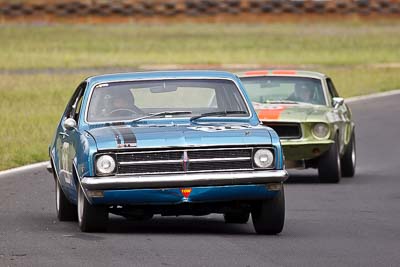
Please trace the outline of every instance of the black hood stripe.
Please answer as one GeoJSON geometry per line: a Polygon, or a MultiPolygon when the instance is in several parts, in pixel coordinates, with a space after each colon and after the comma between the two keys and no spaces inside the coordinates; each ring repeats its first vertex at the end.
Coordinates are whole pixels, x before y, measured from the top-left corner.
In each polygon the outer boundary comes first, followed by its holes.
{"type": "Polygon", "coordinates": [[[119,127],[117,128],[121,135],[124,141],[124,144],[136,144],[137,141],[136,136],[132,130],[132,128],[123,127],[119,127]]]}
{"type": "Polygon", "coordinates": [[[110,127],[112,131],[114,134],[117,145],[120,145],[121,143],[120,134],[114,127],[110,127]]]}

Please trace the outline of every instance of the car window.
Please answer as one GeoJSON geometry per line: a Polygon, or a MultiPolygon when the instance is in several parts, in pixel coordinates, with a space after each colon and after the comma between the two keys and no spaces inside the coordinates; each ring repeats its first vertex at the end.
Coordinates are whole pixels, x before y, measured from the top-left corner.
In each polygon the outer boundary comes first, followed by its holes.
{"type": "Polygon", "coordinates": [[[329,92],[332,98],[333,97],[339,97],[339,96],[335,87],[331,79],[329,78],[326,79],[326,80],[328,87],[329,92]]]}
{"type": "Polygon", "coordinates": [[[325,98],[321,82],[321,80],[312,78],[304,77],[269,76],[264,76],[262,77],[243,77],[241,79],[252,101],[259,103],[265,103],[277,101],[292,101],[299,102],[322,105],[326,104],[325,98]]]}
{"type": "Polygon", "coordinates": [[[68,103],[68,104],[64,113],[66,118],[73,118],[77,121],[80,113],[82,100],[84,91],[86,87],[86,82],[83,82],[78,86],[73,95],[68,103]]]}
{"type": "Polygon", "coordinates": [[[74,110],[73,114],[73,118],[77,121],[78,121],[80,112],[81,110],[82,102],[83,98],[83,94],[81,94],[79,98],[77,100],[76,104],[76,108],[74,110]]]}
{"type": "MultiPolygon", "coordinates": [[[[177,79],[169,80],[120,82],[98,84],[93,90],[89,105],[87,120],[93,122],[134,119],[150,113],[169,111],[187,111],[192,112],[191,116],[208,112],[225,111],[242,111],[245,113],[234,116],[249,116],[249,112],[247,108],[245,100],[234,82],[229,80],[215,79],[200,80],[198,79],[187,79],[183,80],[177,79]]],[[[188,115],[176,115],[179,116],[190,116],[188,115]]]]}

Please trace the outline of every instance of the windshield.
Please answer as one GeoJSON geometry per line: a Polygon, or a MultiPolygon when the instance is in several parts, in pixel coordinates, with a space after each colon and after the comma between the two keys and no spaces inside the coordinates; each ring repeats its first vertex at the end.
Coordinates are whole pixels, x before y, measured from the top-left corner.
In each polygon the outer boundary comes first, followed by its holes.
{"type": "Polygon", "coordinates": [[[272,103],[276,102],[287,103],[297,103],[297,102],[321,105],[325,105],[326,103],[321,81],[318,79],[302,77],[296,77],[264,76],[262,77],[243,77],[241,79],[252,101],[259,103],[272,103]]]}
{"type": "Polygon", "coordinates": [[[104,83],[98,85],[94,88],[90,99],[87,116],[87,122],[102,122],[128,120],[132,120],[156,113],[165,112],[170,112],[167,114],[161,114],[160,117],[189,117],[210,112],[240,111],[237,113],[226,116],[245,117],[250,116],[244,100],[239,90],[234,82],[228,80],[214,79],[206,80],[193,79],[176,80],[140,81],[104,83]]]}

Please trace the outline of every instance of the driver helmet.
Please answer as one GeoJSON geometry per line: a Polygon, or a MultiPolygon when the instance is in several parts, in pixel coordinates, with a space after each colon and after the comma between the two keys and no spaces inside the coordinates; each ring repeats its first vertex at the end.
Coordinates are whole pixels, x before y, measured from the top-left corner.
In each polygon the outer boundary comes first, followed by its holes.
{"type": "Polygon", "coordinates": [[[299,83],[296,83],[295,88],[295,95],[298,101],[306,102],[310,102],[314,99],[315,91],[315,90],[311,84],[303,82],[299,83]]]}
{"type": "Polygon", "coordinates": [[[134,106],[135,100],[134,102],[134,97],[130,91],[131,90],[127,90],[120,89],[116,90],[111,94],[107,94],[104,96],[105,104],[108,110],[123,109],[128,109],[134,106]]]}

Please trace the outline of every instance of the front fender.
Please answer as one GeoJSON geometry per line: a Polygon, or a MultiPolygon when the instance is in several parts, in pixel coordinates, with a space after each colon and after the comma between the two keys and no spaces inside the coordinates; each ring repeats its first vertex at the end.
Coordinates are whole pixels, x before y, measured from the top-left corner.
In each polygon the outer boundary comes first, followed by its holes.
{"type": "Polygon", "coordinates": [[[269,133],[271,137],[271,143],[276,149],[276,153],[275,157],[276,161],[276,168],[280,170],[284,168],[284,159],[282,147],[279,136],[278,135],[272,128],[269,128],[269,133]]]}
{"type": "Polygon", "coordinates": [[[97,146],[95,141],[89,134],[85,133],[81,133],[77,132],[77,138],[74,140],[75,156],[73,159],[72,165],[72,185],[68,193],[66,194],[70,201],[75,204],[77,203],[78,188],[80,184],[82,177],[93,176],[94,171],[94,167],[92,163],[93,154],[97,151],[97,146]]]}
{"type": "Polygon", "coordinates": [[[95,174],[93,160],[93,155],[98,151],[96,142],[92,136],[85,132],[79,135],[79,139],[76,141],[79,142],[75,145],[76,151],[76,155],[74,159],[74,164],[77,177],[80,180],[81,177],[94,176],[95,174]]]}

